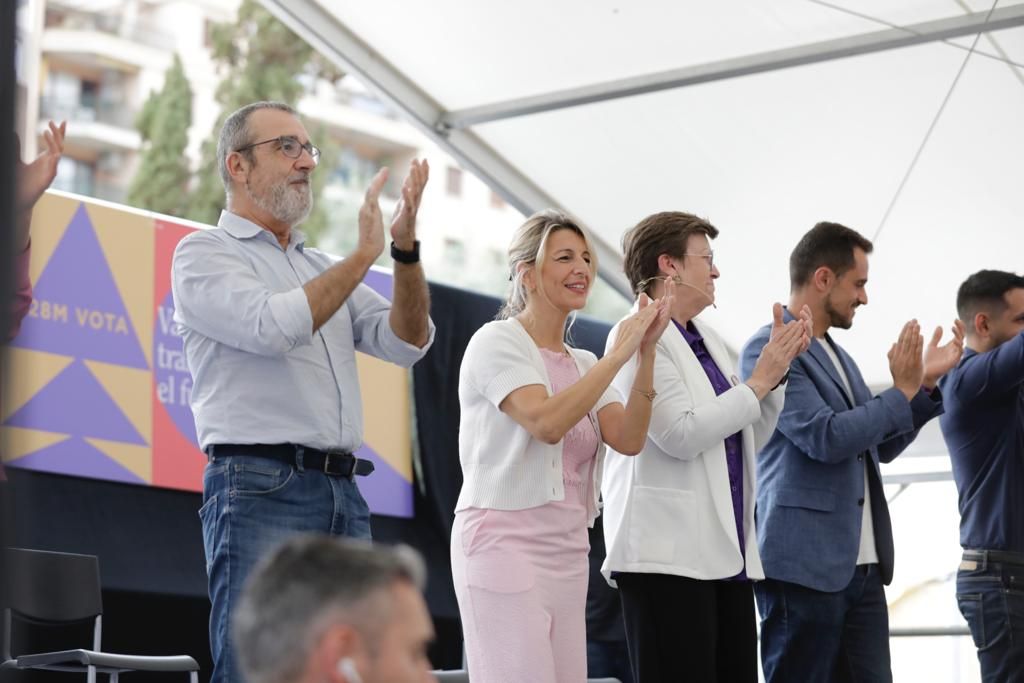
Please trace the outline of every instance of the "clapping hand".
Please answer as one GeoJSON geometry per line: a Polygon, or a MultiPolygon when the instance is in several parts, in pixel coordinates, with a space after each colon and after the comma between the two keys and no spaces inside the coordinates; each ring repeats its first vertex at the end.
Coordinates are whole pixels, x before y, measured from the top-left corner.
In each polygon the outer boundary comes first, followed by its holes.
{"type": "Polygon", "coordinates": [[[396,206],[390,229],[392,239],[398,249],[409,251],[413,249],[416,238],[416,218],[423,192],[429,178],[429,167],[426,160],[421,161],[413,159],[410,170],[403,184],[401,197],[396,206]]]}
{"type": "MultiPolygon", "coordinates": [[[[15,205],[19,228],[24,234],[24,243],[28,243],[28,231],[32,210],[35,204],[55,178],[58,164],[63,152],[66,127],[66,121],[58,126],[50,120],[48,129],[43,135],[46,148],[31,162],[25,163],[18,159],[16,163],[16,192],[15,205]]],[[[21,140],[15,135],[17,148],[20,156],[21,140]]]]}
{"type": "Polygon", "coordinates": [[[894,387],[901,391],[909,402],[916,395],[923,383],[924,375],[924,366],[922,357],[923,343],[923,338],[920,334],[920,326],[916,320],[911,320],[905,324],[896,343],[893,344],[888,354],[890,369],[894,382],[894,387]]]}
{"type": "Polygon", "coordinates": [[[924,375],[923,384],[927,389],[932,389],[941,377],[958,363],[963,353],[964,344],[965,324],[959,320],[955,320],[952,329],[952,339],[943,346],[938,346],[942,336],[942,327],[937,327],[934,332],[932,338],[924,352],[924,375]]]}
{"type": "Polygon", "coordinates": [[[647,354],[656,348],[656,344],[667,327],[668,323],[671,319],[672,308],[675,300],[675,282],[670,278],[666,280],[662,296],[654,302],[649,302],[645,294],[641,298],[640,307],[651,305],[658,307],[657,315],[644,334],[639,347],[642,354],[647,354]]]}
{"type": "Polygon", "coordinates": [[[366,251],[372,263],[383,252],[384,246],[383,220],[379,204],[379,197],[388,176],[389,169],[385,167],[379,170],[377,174],[373,177],[364,197],[364,201],[360,208],[358,215],[358,237],[357,248],[366,251]]]}
{"type": "Polygon", "coordinates": [[[768,341],[763,348],[747,382],[759,400],[763,398],[784,379],[793,359],[808,348],[811,342],[809,333],[811,318],[810,310],[805,306],[800,314],[800,318],[786,323],[783,316],[783,306],[776,302],[773,306],[773,322],[768,341]]]}

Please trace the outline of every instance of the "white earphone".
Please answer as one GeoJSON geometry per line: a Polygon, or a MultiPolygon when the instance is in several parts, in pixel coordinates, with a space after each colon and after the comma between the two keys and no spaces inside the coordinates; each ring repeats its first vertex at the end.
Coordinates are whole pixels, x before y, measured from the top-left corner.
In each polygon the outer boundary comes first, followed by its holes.
{"type": "Polygon", "coordinates": [[[362,683],[362,680],[355,666],[354,662],[351,658],[345,657],[338,661],[337,667],[339,672],[344,675],[348,683],[362,683]]]}

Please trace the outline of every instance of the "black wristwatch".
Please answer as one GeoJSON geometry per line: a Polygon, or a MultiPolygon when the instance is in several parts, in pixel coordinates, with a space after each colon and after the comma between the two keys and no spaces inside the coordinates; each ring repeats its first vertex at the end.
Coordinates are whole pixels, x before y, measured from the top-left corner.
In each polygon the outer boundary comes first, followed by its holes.
{"type": "Polygon", "coordinates": [[[392,240],[390,250],[392,259],[400,263],[407,264],[414,264],[420,262],[419,248],[420,242],[415,239],[413,249],[408,251],[399,249],[392,240]]]}

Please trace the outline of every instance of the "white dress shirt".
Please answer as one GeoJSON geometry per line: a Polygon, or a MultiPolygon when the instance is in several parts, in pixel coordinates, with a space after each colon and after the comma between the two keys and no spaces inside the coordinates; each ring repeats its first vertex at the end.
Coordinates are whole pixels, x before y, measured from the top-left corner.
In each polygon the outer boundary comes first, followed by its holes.
{"type": "Polygon", "coordinates": [[[287,249],[283,249],[272,232],[225,210],[215,229],[197,231],[183,239],[176,249],[171,273],[177,331],[183,338],[187,363],[193,378],[191,404],[201,448],[212,444],[293,443],[321,449],[335,448],[351,451],[362,445],[363,418],[355,356],[357,350],[408,368],[422,357],[434,339],[434,327],[431,321],[428,343],[421,349],[398,338],[389,325],[390,302],[367,286],[360,283],[337,312],[314,334],[312,314],[303,286],[339,260],[304,244],[305,235],[294,229],[287,249]]]}
{"type": "MultiPolygon", "coordinates": [[[[876,564],[878,559],[874,536],[874,530],[871,510],[870,487],[868,481],[867,468],[869,464],[869,459],[864,460],[864,499],[860,540],[857,562],[858,565],[869,564],[876,564]]],[[[851,386],[837,354],[828,341],[824,338],[817,339],[834,365],[841,379],[846,393],[850,400],[851,405],[855,405],[851,386]]]]}

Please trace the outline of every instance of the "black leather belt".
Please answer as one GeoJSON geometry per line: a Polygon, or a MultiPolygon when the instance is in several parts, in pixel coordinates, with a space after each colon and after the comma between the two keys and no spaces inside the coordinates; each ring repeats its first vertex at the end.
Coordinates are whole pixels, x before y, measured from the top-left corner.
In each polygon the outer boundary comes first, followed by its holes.
{"type": "Polygon", "coordinates": [[[252,456],[272,459],[298,467],[301,453],[301,467],[306,470],[321,471],[330,476],[351,478],[353,475],[364,476],[371,474],[375,468],[373,462],[355,457],[351,453],[339,451],[326,451],[294,444],[216,444],[206,447],[206,454],[211,458],[218,456],[252,456]]]}
{"type": "Polygon", "coordinates": [[[1024,553],[1018,552],[977,549],[965,549],[963,553],[963,560],[968,561],[973,561],[1017,565],[1024,567],[1024,553]]]}

